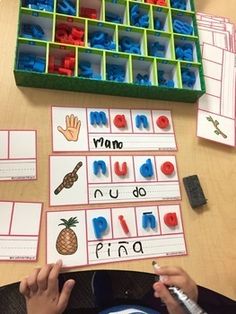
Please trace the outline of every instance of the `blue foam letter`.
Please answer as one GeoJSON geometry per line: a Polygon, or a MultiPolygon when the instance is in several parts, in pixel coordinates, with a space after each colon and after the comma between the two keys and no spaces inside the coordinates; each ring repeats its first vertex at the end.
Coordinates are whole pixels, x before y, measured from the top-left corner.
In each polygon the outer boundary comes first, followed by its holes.
{"type": "Polygon", "coordinates": [[[148,128],[148,121],[146,115],[137,115],[135,119],[137,129],[138,128],[140,128],[141,124],[142,124],[144,128],[148,128]]]}
{"type": "Polygon", "coordinates": [[[107,220],[103,217],[101,216],[97,218],[93,218],[92,221],[94,229],[94,232],[97,239],[101,238],[103,234],[104,234],[107,229],[108,225],[107,220]]]}
{"type": "Polygon", "coordinates": [[[156,220],[155,216],[151,213],[143,213],[142,220],[142,225],[143,229],[145,229],[149,227],[150,225],[150,228],[155,229],[156,227],[156,220]]]}
{"type": "Polygon", "coordinates": [[[103,111],[98,112],[96,111],[91,111],[90,114],[90,124],[94,125],[95,124],[99,125],[101,124],[105,125],[107,124],[107,120],[106,113],[103,111]]]}
{"type": "Polygon", "coordinates": [[[96,176],[99,172],[101,168],[101,170],[103,175],[105,175],[107,170],[106,165],[106,163],[102,160],[97,160],[99,161],[94,161],[93,166],[93,172],[96,176]]]}
{"type": "Polygon", "coordinates": [[[153,175],[153,169],[151,159],[149,159],[151,158],[147,159],[145,163],[140,167],[140,174],[144,177],[152,177],[153,175]]]}

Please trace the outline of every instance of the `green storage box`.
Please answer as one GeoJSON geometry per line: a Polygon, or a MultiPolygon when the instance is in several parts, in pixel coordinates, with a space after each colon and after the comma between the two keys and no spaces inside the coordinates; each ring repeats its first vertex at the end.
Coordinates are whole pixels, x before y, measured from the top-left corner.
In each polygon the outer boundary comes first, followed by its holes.
{"type": "Polygon", "coordinates": [[[45,88],[93,93],[188,102],[195,102],[205,91],[205,86],[197,26],[195,9],[193,0],[142,0],[138,1],[122,0],[22,0],[19,9],[19,22],[14,70],[16,85],[23,86],[45,88]]]}

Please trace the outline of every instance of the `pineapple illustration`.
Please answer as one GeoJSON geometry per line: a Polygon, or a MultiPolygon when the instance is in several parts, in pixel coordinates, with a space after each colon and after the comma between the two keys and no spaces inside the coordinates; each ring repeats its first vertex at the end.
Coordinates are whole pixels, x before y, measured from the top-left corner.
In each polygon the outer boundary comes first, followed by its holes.
{"type": "Polygon", "coordinates": [[[77,222],[78,224],[79,222],[76,217],[72,217],[68,220],[64,219],[59,219],[63,222],[58,225],[62,225],[66,227],[65,228],[61,230],[57,238],[56,244],[56,248],[59,254],[64,255],[71,255],[75,253],[77,251],[78,247],[78,242],[77,237],[75,233],[71,228],[76,226],[77,222]]]}

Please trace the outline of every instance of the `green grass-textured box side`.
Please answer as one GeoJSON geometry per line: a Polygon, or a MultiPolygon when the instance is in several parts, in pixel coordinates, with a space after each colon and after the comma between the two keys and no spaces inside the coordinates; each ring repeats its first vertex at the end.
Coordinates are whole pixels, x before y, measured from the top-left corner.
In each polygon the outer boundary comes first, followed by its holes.
{"type": "Polygon", "coordinates": [[[152,86],[140,86],[128,83],[118,83],[110,81],[102,81],[83,78],[69,77],[59,75],[43,74],[15,70],[14,72],[17,85],[22,86],[29,87],[44,88],[60,90],[74,91],[90,93],[103,94],[118,96],[134,97],[139,98],[169,100],[187,102],[191,103],[196,101],[204,92],[199,90],[194,90],[171,88],[152,86]]]}

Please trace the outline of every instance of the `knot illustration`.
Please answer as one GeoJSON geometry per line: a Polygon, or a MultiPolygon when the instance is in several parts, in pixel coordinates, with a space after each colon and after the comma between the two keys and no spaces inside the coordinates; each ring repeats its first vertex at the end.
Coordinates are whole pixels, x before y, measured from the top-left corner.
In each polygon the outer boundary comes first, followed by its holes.
{"type": "Polygon", "coordinates": [[[55,189],[54,194],[56,195],[60,193],[63,189],[63,188],[67,188],[68,189],[72,187],[75,181],[76,182],[78,180],[78,176],[77,173],[79,169],[80,169],[83,164],[82,162],[78,162],[76,166],[73,170],[73,171],[65,175],[65,176],[62,183],[55,189]]]}

